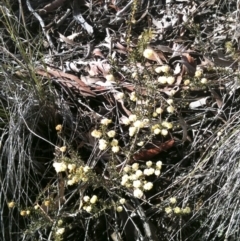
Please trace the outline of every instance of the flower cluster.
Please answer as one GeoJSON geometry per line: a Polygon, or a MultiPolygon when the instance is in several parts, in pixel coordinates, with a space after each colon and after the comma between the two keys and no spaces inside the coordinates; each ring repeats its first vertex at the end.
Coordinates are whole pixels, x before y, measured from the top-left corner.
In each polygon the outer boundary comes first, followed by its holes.
{"type": "Polygon", "coordinates": [[[196,80],[200,81],[200,83],[204,85],[208,83],[208,82],[207,78],[204,78],[203,75],[203,71],[200,69],[199,69],[195,71],[195,76],[193,76],[197,79],[196,80]]]}
{"type": "Polygon", "coordinates": [[[88,196],[84,196],[83,199],[83,207],[82,205],[83,210],[84,210],[89,213],[91,213],[93,209],[94,207],[95,209],[96,204],[98,201],[98,197],[95,195],[94,194],[91,198],[88,196]]]}
{"type": "Polygon", "coordinates": [[[12,201],[8,203],[8,207],[10,208],[13,208],[15,206],[15,202],[12,201]]]}
{"type": "Polygon", "coordinates": [[[69,164],[68,167],[69,172],[67,184],[71,186],[81,181],[85,182],[89,180],[89,176],[91,175],[91,168],[88,166],[82,166],[76,167],[76,165],[74,164],[69,164]]]}
{"type": "Polygon", "coordinates": [[[103,133],[99,130],[96,130],[96,129],[92,131],[91,134],[93,137],[97,138],[101,138],[102,134],[103,133]]]}
{"type": "Polygon", "coordinates": [[[160,76],[158,79],[158,81],[160,84],[164,84],[173,85],[175,81],[175,78],[172,76],[167,76],[169,77],[165,76],[160,76]]]}
{"type": "Polygon", "coordinates": [[[99,139],[98,146],[101,151],[105,150],[110,146],[113,153],[116,153],[120,151],[120,147],[118,144],[118,140],[113,138],[116,136],[116,132],[117,131],[113,130],[106,131],[106,127],[111,123],[112,123],[112,120],[105,118],[101,120],[102,130],[98,130],[96,129],[91,132],[91,135],[96,138],[99,139]],[[102,137],[104,138],[101,138],[102,137]]]}
{"type": "Polygon", "coordinates": [[[63,162],[55,162],[54,161],[53,166],[58,174],[60,172],[64,172],[68,171],[69,175],[68,174],[68,179],[67,184],[69,185],[73,185],[81,181],[87,181],[89,178],[89,173],[91,169],[89,166],[81,166],[77,167],[76,164],[72,163],[68,164],[66,162],[62,161],[63,162]]]}
{"type": "Polygon", "coordinates": [[[136,92],[134,90],[130,95],[130,100],[134,102],[137,101],[136,92]]]}
{"type": "Polygon", "coordinates": [[[64,162],[55,162],[54,161],[53,166],[55,169],[55,170],[57,173],[66,171],[67,169],[67,164],[64,162]]]}
{"type": "Polygon", "coordinates": [[[195,72],[195,76],[194,77],[198,78],[202,77],[203,73],[203,71],[199,69],[200,70],[196,70],[195,72]]]}
{"type": "Polygon", "coordinates": [[[174,206],[177,202],[177,201],[176,197],[173,197],[169,199],[170,206],[166,207],[165,210],[166,214],[170,215],[174,213],[174,214],[179,215],[190,214],[191,212],[191,211],[190,207],[181,208],[177,206],[174,207],[174,206]]]}
{"type": "Polygon", "coordinates": [[[55,233],[57,235],[55,236],[59,236],[63,235],[64,231],[65,233],[65,228],[58,228],[55,233]]]}
{"type": "Polygon", "coordinates": [[[149,126],[149,119],[146,118],[142,119],[138,119],[137,115],[133,114],[132,114],[127,118],[128,117],[122,118],[122,122],[126,125],[130,125],[129,130],[129,136],[131,137],[138,133],[140,129],[145,128],[149,126]]]}
{"type": "MultiPolygon", "coordinates": [[[[111,149],[113,153],[117,153],[120,151],[120,147],[117,139],[115,139],[116,134],[115,130],[111,130],[107,131],[106,128],[101,128],[101,130],[94,129],[91,133],[91,135],[96,138],[99,139],[98,144],[99,149],[102,151],[108,149],[106,148],[111,148],[111,149]]],[[[128,125],[129,127],[129,136],[132,137],[136,135],[141,129],[150,127],[150,120],[147,118],[138,118],[137,114],[132,114],[128,116],[130,117],[122,117],[121,120],[124,125],[128,125]]],[[[151,132],[155,135],[162,134],[160,135],[166,136],[168,135],[168,131],[173,127],[172,123],[165,121],[164,120],[161,124],[157,124],[152,126],[151,128],[151,132]]],[[[168,99],[166,102],[170,105],[166,108],[169,113],[173,113],[175,110],[173,106],[172,107],[173,101],[172,99],[168,99]]],[[[113,120],[105,119],[107,118],[101,120],[102,127],[103,126],[108,126],[112,121],[113,120]]],[[[156,116],[163,113],[163,108],[159,107],[156,110],[153,115],[156,114],[155,117],[156,116]]],[[[139,142],[139,146],[143,146],[145,142],[139,142]]]]}
{"type": "Polygon", "coordinates": [[[137,163],[133,163],[130,167],[130,165],[125,166],[123,170],[124,171],[124,175],[122,176],[121,185],[133,189],[133,195],[138,198],[142,198],[144,194],[144,192],[152,189],[153,187],[153,183],[151,182],[146,181],[146,177],[149,176],[154,175],[159,176],[162,167],[162,163],[163,162],[159,161],[155,164],[154,165],[152,161],[148,161],[146,164],[146,168],[142,170],[141,171],[139,164],[137,163]]]}
{"type": "Polygon", "coordinates": [[[169,206],[165,208],[165,210],[166,214],[170,214],[175,213],[173,214],[181,215],[190,214],[191,212],[191,211],[190,207],[181,208],[179,207],[175,207],[173,208],[169,206]]]}
{"type": "Polygon", "coordinates": [[[173,127],[172,123],[165,121],[164,121],[160,124],[156,124],[151,127],[151,130],[154,135],[158,135],[161,134],[163,136],[167,136],[168,134],[168,130],[173,128],[173,127]]]}
{"type": "MultiPolygon", "coordinates": [[[[171,114],[172,113],[174,113],[175,109],[173,105],[174,101],[173,103],[173,99],[167,99],[166,102],[168,105],[166,109],[167,112],[171,114]]],[[[162,114],[164,111],[164,107],[157,107],[153,113],[152,115],[153,117],[157,117],[157,116],[162,114]]]]}
{"type": "Polygon", "coordinates": [[[30,210],[21,210],[20,213],[21,216],[29,216],[31,212],[30,210]]]}
{"type": "Polygon", "coordinates": [[[112,120],[105,118],[101,120],[101,124],[107,126],[111,123],[112,123],[112,120]]]}
{"type": "Polygon", "coordinates": [[[155,67],[155,72],[158,73],[167,73],[165,74],[169,73],[170,69],[171,68],[167,65],[162,65],[164,66],[160,66],[156,68],[155,67]]]}
{"type": "Polygon", "coordinates": [[[55,127],[56,131],[61,132],[63,127],[61,126],[63,125],[59,124],[55,127]]]}
{"type": "Polygon", "coordinates": [[[123,205],[124,205],[126,201],[124,198],[121,198],[118,202],[115,208],[117,212],[122,212],[123,208],[122,204],[123,205]]]}

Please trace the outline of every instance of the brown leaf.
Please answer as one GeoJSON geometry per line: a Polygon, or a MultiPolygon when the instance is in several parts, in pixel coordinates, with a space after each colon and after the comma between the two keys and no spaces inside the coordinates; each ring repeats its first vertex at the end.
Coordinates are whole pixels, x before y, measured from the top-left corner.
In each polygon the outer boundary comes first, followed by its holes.
{"type": "Polygon", "coordinates": [[[172,139],[170,140],[160,144],[158,143],[153,146],[153,147],[146,150],[143,150],[136,154],[134,154],[133,159],[134,159],[133,161],[141,160],[145,160],[146,161],[151,159],[160,153],[169,149],[174,145],[174,140],[172,139]]]}
{"type": "Polygon", "coordinates": [[[99,48],[95,48],[92,53],[93,53],[94,56],[98,56],[102,58],[104,58],[104,56],[99,48]]]}
{"type": "Polygon", "coordinates": [[[49,67],[47,67],[47,72],[54,76],[55,77],[65,77],[69,79],[73,80],[81,86],[84,87],[88,86],[81,80],[76,76],[71,74],[65,73],[58,69],[54,69],[49,67]]]}
{"type": "Polygon", "coordinates": [[[92,86],[97,83],[97,82],[102,80],[102,78],[98,77],[85,76],[81,75],[81,80],[88,86],[92,86]]]}
{"type": "Polygon", "coordinates": [[[218,108],[221,108],[223,105],[223,101],[221,97],[215,90],[211,89],[210,91],[211,91],[213,98],[215,98],[216,102],[218,106],[218,108]]]}
{"type": "Polygon", "coordinates": [[[50,77],[48,78],[54,77],[57,79],[56,81],[70,88],[74,88],[74,87],[79,90],[80,93],[84,96],[92,96],[92,97],[96,95],[93,91],[91,91],[89,87],[80,79],[77,76],[70,74],[65,73],[58,69],[55,69],[48,67],[46,69],[40,68],[36,69],[36,73],[37,73],[43,76],[50,77]]]}
{"type": "Polygon", "coordinates": [[[193,57],[192,57],[187,53],[183,53],[182,56],[182,61],[181,61],[186,68],[187,68],[187,72],[192,76],[195,74],[196,68],[196,63],[193,57]]]}
{"type": "Polygon", "coordinates": [[[98,75],[101,74],[105,76],[106,75],[109,73],[111,67],[106,61],[106,60],[101,61],[99,60],[97,61],[91,61],[89,64],[89,68],[88,73],[92,76],[98,75]]]}

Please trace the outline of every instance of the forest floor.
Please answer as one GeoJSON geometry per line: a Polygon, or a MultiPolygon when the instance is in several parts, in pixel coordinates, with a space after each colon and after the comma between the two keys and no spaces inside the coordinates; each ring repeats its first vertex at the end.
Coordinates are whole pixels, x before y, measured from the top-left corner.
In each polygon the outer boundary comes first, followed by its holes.
{"type": "Polygon", "coordinates": [[[240,2],[235,0],[164,1],[160,0],[81,0],[29,1],[3,0],[0,6],[0,133],[0,240],[41,240],[132,241],[136,240],[161,241],[235,241],[240,240],[239,186],[240,114],[239,30],[240,26],[240,2]]]}

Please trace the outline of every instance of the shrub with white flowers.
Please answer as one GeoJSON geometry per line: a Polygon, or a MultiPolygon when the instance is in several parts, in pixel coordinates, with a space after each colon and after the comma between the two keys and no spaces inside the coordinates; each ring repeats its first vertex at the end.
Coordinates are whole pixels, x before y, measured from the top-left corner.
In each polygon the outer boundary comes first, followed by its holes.
{"type": "Polygon", "coordinates": [[[100,138],[102,136],[102,132],[99,130],[93,130],[91,133],[92,136],[96,138],[100,138]]]}
{"type": "Polygon", "coordinates": [[[123,168],[123,171],[127,173],[131,170],[131,166],[127,165],[123,168]]]}
{"type": "Polygon", "coordinates": [[[136,101],[137,101],[136,93],[134,92],[133,91],[130,95],[130,100],[135,102],[136,101]]]}
{"type": "Polygon", "coordinates": [[[124,116],[121,118],[122,123],[125,125],[130,125],[131,121],[129,120],[130,119],[124,116]]]}
{"type": "Polygon", "coordinates": [[[160,161],[154,164],[152,161],[147,161],[146,164],[146,168],[142,170],[141,170],[139,163],[133,163],[132,166],[126,165],[123,169],[123,175],[121,181],[121,185],[127,187],[125,188],[129,188],[133,189],[133,195],[138,198],[142,198],[144,194],[144,192],[151,190],[153,187],[153,183],[148,181],[146,181],[146,177],[153,175],[157,177],[162,173],[160,171],[162,166],[162,162],[160,161]]]}
{"type": "Polygon", "coordinates": [[[166,84],[167,82],[167,77],[165,76],[161,76],[158,78],[158,82],[161,84],[166,84]]]}
{"type": "Polygon", "coordinates": [[[173,210],[172,209],[171,207],[167,207],[166,206],[165,211],[167,214],[171,214],[173,210]]]}
{"type": "Polygon", "coordinates": [[[123,198],[122,197],[119,201],[119,203],[123,205],[124,203],[125,205],[126,200],[123,198]]]}
{"type": "Polygon", "coordinates": [[[208,82],[206,78],[202,78],[201,81],[202,84],[206,84],[208,82]]]}
{"type": "Polygon", "coordinates": [[[133,124],[134,127],[139,128],[143,128],[145,125],[146,124],[142,121],[138,120],[136,120],[133,124]]]}
{"type": "Polygon", "coordinates": [[[173,197],[169,199],[170,203],[172,204],[176,204],[177,200],[175,197],[173,197]]]}
{"type": "Polygon", "coordinates": [[[93,195],[90,200],[90,203],[95,204],[96,203],[98,199],[96,195],[93,195]]]}
{"type": "Polygon", "coordinates": [[[174,113],[175,109],[173,106],[168,106],[167,108],[167,112],[170,113],[174,113]]]}
{"type": "Polygon", "coordinates": [[[133,195],[138,198],[139,198],[139,199],[143,197],[144,194],[142,190],[138,188],[134,189],[133,195]]]}
{"type": "Polygon", "coordinates": [[[133,163],[132,166],[132,170],[133,170],[135,171],[139,169],[139,163],[133,163]]]}
{"type": "Polygon", "coordinates": [[[151,167],[153,163],[151,162],[153,161],[147,161],[146,164],[147,167],[151,167]]]}
{"type": "Polygon", "coordinates": [[[143,173],[145,174],[143,175],[149,176],[153,174],[154,174],[155,170],[154,168],[147,168],[145,169],[144,169],[143,173]]]}
{"type": "Polygon", "coordinates": [[[112,146],[111,150],[112,150],[113,153],[118,153],[120,151],[120,147],[118,146],[112,146]]]}
{"type": "Polygon", "coordinates": [[[116,134],[117,133],[113,130],[107,132],[108,137],[113,138],[116,134]]]}
{"type": "Polygon", "coordinates": [[[106,140],[102,139],[100,139],[99,142],[99,148],[100,150],[104,150],[107,149],[108,143],[106,140]]]}
{"type": "Polygon", "coordinates": [[[196,70],[195,72],[195,76],[196,78],[200,78],[203,74],[202,70],[196,70]]]}
{"type": "Polygon", "coordinates": [[[107,126],[111,123],[112,123],[112,120],[105,118],[101,120],[101,124],[107,126]]]}
{"type": "Polygon", "coordinates": [[[157,161],[159,162],[156,162],[156,168],[157,170],[161,170],[162,166],[162,162],[161,161],[157,161]]]}
{"type": "Polygon", "coordinates": [[[137,120],[137,116],[134,114],[132,114],[128,117],[129,121],[134,122],[137,120]]]}
{"type": "Polygon", "coordinates": [[[153,183],[151,182],[146,182],[148,183],[144,184],[143,188],[145,189],[143,190],[151,190],[153,187],[153,183]]]}
{"type": "Polygon", "coordinates": [[[166,129],[162,129],[161,131],[161,135],[165,136],[168,135],[168,130],[166,129]]]}
{"type": "Polygon", "coordinates": [[[160,66],[156,68],[155,69],[156,74],[157,73],[162,73],[160,72],[165,73],[169,73],[170,69],[171,68],[167,65],[162,65],[164,66],[160,66]]]}
{"type": "Polygon", "coordinates": [[[169,76],[168,78],[167,76],[166,82],[170,85],[171,85],[175,82],[175,78],[173,76],[169,76]]]}
{"type": "Polygon", "coordinates": [[[135,188],[139,188],[143,185],[142,184],[140,180],[137,180],[133,181],[133,187],[135,188]]]}
{"type": "Polygon", "coordinates": [[[159,108],[156,108],[156,113],[158,114],[162,114],[163,113],[163,109],[161,107],[157,107],[159,108]]]}
{"type": "Polygon", "coordinates": [[[83,198],[84,202],[89,202],[90,198],[89,196],[84,196],[83,198]]]}
{"type": "Polygon", "coordinates": [[[170,105],[172,105],[174,103],[173,99],[167,99],[166,102],[170,105]]]}
{"type": "Polygon", "coordinates": [[[137,131],[137,128],[132,126],[133,127],[129,127],[129,136],[134,136],[137,131]]]}
{"type": "Polygon", "coordinates": [[[56,235],[59,236],[63,235],[64,231],[65,233],[65,228],[58,228],[56,231],[56,235]]]}
{"type": "Polygon", "coordinates": [[[53,166],[55,169],[55,170],[57,173],[66,171],[67,169],[67,164],[64,162],[55,162],[54,161],[53,166]]]}
{"type": "Polygon", "coordinates": [[[118,206],[116,209],[117,212],[122,212],[123,208],[122,206],[118,206]]]}

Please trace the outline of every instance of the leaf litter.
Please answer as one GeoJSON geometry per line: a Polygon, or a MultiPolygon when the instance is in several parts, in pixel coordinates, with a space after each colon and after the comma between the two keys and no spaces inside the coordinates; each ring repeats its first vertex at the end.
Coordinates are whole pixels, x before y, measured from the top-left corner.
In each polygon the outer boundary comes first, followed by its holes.
{"type": "MultiPolygon", "coordinates": [[[[88,128],[85,132],[84,143],[78,148],[93,149],[95,143],[89,136],[90,129],[99,125],[99,119],[105,117],[114,117],[116,128],[120,134],[122,148],[130,146],[131,142],[123,123],[135,110],[144,110],[144,101],[128,102],[125,98],[119,99],[119,92],[129,97],[135,92],[140,99],[152,99],[154,104],[149,109],[155,110],[159,103],[166,106],[167,100],[172,98],[176,109],[173,115],[163,114],[160,118],[166,118],[177,126],[168,137],[154,137],[148,140],[144,147],[135,148],[134,153],[131,157],[125,160],[123,154],[115,154],[119,166],[126,160],[130,163],[147,161],[156,158],[162,158],[170,168],[162,178],[167,188],[175,189],[179,198],[183,198],[186,193],[191,197],[191,192],[184,189],[177,189],[180,183],[188,182],[188,188],[193,187],[188,169],[195,170],[197,181],[201,182],[201,178],[197,178],[197,174],[210,175],[209,166],[212,160],[202,166],[198,162],[197,156],[203,158],[207,157],[208,145],[216,140],[215,130],[223,129],[226,123],[233,118],[239,110],[238,97],[238,51],[239,39],[237,33],[236,7],[235,1],[229,1],[228,5],[222,0],[217,5],[216,1],[162,1],[138,1],[135,19],[131,25],[130,38],[128,34],[130,17],[134,1],[75,1],[69,2],[56,0],[51,3],[37,5],[29,2],[39,15],[36,21],[40,23],[48,45],[43,54],[46,61],[35,68],[35,73],[54,85],[58,91],[62,89],[67,90],[67,96],[62,95],[86,115],[96,117],[89,119],[88,128]],[[170,69],[167,77],[173,77],[173,82],[169,84],[158,83],[158,77],[165,77],[165,73],[155,74],[153,68],[168,65],[170,69]],[[153,34],[144,45],[142,53],[137,52],[145,29],[151,30],[153,34]],[[228,41],[231,45],[233,50],[230,55],[226,47],[228,41]],[[201,72],[201,77],[196,77],[197,70],[201,72]],[[114,80],[108,81],[110,75],[114,75],[114,80]],[[70,8],[71,15],[66,14],[70,8]],[[56,24],[60,19],[62,24],[56,24]],[[47,24],[46,28],[40,22],[47,24]],[[202,80],[207,78],[207,84],[202,80]],[[190,79],[190,84],[185,83],[190,79]],[[183,152],[185,156],[178,154],[183,152]],[[167,185],[172,180],[172,184],[167,185]]],[[[101,175],[105,171],[101,163],[108,160],[111,154],[108,149],[104,154],[96,157],[98,171],[101,175]]],[[[175,237],[180,231],[175,229],[173,219],[171,229],[166,235],[170,238],[175,237]]],[[[211,195],[207,193],[202,195],[206,202],[211,195]]],[[[196,235],[186,232],[185,238],[196,235]]],[[[158,190],[158,196],[165,195],[162,191],[158,190]]],[[[166,231],[162,223],[160,229],[166,231]]],[[[146,213],[152,209],[146,207],[146,213]]],[[[141,133],[144,139],[145,130],[141,133]]],[[[200,198],[197,194],[195,198],[200,198]]]]}

